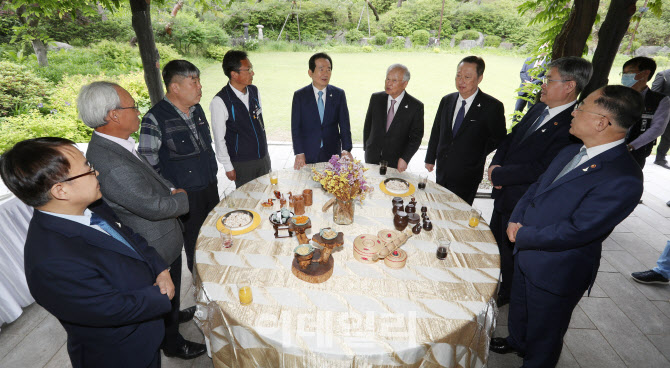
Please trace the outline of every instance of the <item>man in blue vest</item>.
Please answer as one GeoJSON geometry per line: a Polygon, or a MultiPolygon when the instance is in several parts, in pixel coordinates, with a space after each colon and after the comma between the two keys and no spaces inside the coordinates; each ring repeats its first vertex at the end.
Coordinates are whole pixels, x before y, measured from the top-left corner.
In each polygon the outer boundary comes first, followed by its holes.
{"type": "Polygon", "coordinates": [[[138,152],[166,179],[177,187],[185,190],[188,196],[189,212],[180,218],[184,225],[184,244],[188,268],[192,272],[195,246],[199,230],[209,213],[219,202],[217,183],[217,166],[208,122],[199,101],[202,95],[198,67],[185,60],[173,60],[165,65],[162,74],[167,90],[165,98],[152,107],[143,118],[141,125],[138,152]]]}
{"type": "Polygon", "coordinates": [[[254,73],[252,65],[245,51],[231,50],[224,55],[222,66],[224,73],[229,79],[229,83],[218,92],[210,104],[210,108],[217,160],[223,165],[228,179],[234,181],[238,188],[246,183],[270,172],[271,168],[271,161],[269,156],[259,92],[257,87],[252,85],[254,73]]]}

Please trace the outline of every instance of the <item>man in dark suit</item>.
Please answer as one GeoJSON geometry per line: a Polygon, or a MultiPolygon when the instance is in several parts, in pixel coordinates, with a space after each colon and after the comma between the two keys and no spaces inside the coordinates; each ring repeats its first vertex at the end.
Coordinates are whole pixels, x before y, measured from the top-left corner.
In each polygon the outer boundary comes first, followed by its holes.
{"type": "Polygon", "coordinates": [[[483,59],[477,56],[469,56],[459,61],[455,82],[458,92],[444,96],[440,103],[432,129],[425,159],[425,167],[432,172],[437,161],[436,182],[456,194],[466,202],[472,204],[483,175],[485,161],[488,154],[494,150],[506,134],[506,129],[503,103],[477,89],[482,80],[485,67],[483,59]]]}
{"type": "Polygon", "coordinates": [[[309,68],[308,74],[312,80],[311,84],[295,92],[292,103],[291,126],[293,149],[295,156],[294,169],[298,170],[306,164],[328,161],[332,155],[346,155],[351,156],[352,143],[351,139],[349,115],[345,94],[343,90],[329,84],[332,68],[332,59],[326,53],[318,53],[311,56],[308,63],[309,68]]]}
{"type": "Polygon", "coordinates": [[[510,240],[515,242],[515,265],[508,321],[509,337],[492,339],[490,349],[498,353],[516,352],[524,356],[524,367],[554,367],[558,361],[572,312],[584,293],[592,287],[599,267],[603,242],[617,225],[634,210],[643,192],[642,171],[628,151],[624,143],[627,130],[642,116],[643,100],[639,93],[625,86],[606,86],[592,93],[574,110],[570,133],[581,139],[585,144],[570,145],[560,152],[537,182],[531,185],[514,209],[507,231],[510,240]]]}
{"type": "Polygon", "coordinates": [[[179,322],[193,319],[194,308],[180,312],[180,299],[182,258],[181,253],[183,244],[182,227],[178,217],[189,211],[189,204],[186,192],[182,189],[175,189],[171,183],[159,175],[147,161],[135,149],[135,141],[129,136],[140,128],[139,112],[133,99],[128,92],[119,86],[108,82],[95,82],[82,87],[77,102],[80,118],[88,126],[95,129],[87,150],[87,158],[97,168],[104,201],[113,209],[122,221],[130,226],[147,240],[148,244],[158,252],[171,269],[170,275],[177,294],[172,300],[172,311],[165,316],[165,336],[162,348],[166,356],[187,359],[195,358],[206,351],[205,345],[185,340],[179,332],[179,322]],[[107,105],[98,102],[107,101],[107,105]]]}
{"type": "Polygon", "coordinates": [[[386,160],[389,166],[395,168],[400,172],[405,171],[409,162],[420,146],[424,131],[424,108],[423,103],[407,93],[405,89],[410,79],[410,72],[406,66],[399,64],[392,64],[387,71],[385,85],[385,91],[372,94],[364,123],[364,146],[366,163],[379,164],[380,160],[386,160]]]}
{"type": "Polygon", "coordinates": [[[549,64],[548,71],[542,85],[540,102],[532,107],[499,145],[488,169],[489,179],[494,186],[491,196],[495,199],[490,227],[500,249],[502,281],[498,295],[498,306],[505,305],[509,300],[513,269],[512,245],[507,237],[506,231],[509,218],[515,206],[531,184],[535,182],[561,150],[571,143],[577,143],[577,139],[569,134],[571,115],[578,96],[590,79],[592,72],[592,63],[578,57],[564,57],[556,60],[549,64]]]}
{"type": "MultiPolygon", "coordinates": [[[[535,76],[530,74],[531,69],[542,68],[543,70],[546,62],[546,54],[543,54],[536,57],[530,57],[526,58],[519,73],[521,82],[519,89],[521,89],[530,85],[541,85],[541,78],[545,75],[544,70],[535,76]]],[[[529,109],[533,106],[535,101],[530,102],[523,98],[532,98],[532,95],[523,90],[518,91],[518,97],[515,106],[515,112],[522,113],[527,104],[529,109]]],[[[532,86],[534,88],[538,87],[532,86]]]]}
{"type": "Polygon", "coordinates": [[[103,368],[130,367],[137,368],[160,367],[159,347],[164,335],[162,316],[170,310],[175,291],[169,275],[169,269],[155,250],[147,245],[144,239],[119,222],[109,207],[99,201],[101,193],[96,177],[97,173],[70,140],[48,137],[19,142],[2,156],[0,163],[2,178],[10,190],[21,200],[35,209],[28,231],[25,246],[25,264],[26,278],[31,294],[41,306],[58,318],[67,333],[67,348],[73,368],[99,367],[103,368]],[[94,202],[99,205],[87,209],[94,202]]]}

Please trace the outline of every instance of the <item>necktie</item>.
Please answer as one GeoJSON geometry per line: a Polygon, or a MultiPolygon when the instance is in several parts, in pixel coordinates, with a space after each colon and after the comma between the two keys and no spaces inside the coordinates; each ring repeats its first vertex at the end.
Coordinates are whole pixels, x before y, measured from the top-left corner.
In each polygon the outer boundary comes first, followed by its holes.
{"type": "Polygon", "coordinates": [[[396,102],[396,100],[392,99],[391,102],[391,106],[389,110],[387,116],[386,129],[387,133],[389,129],[392,122],[394,118],[395,112],[394,106],[396,102]]]}
{"type": "MultiPolygon", "coordinates": [[[[318,94],[317,105],[321,124],[323,124],[323,120],[325,107],[322,97],[323,97],[323,91],[319,91],[318,94]]],[[[322,149],[323,145],[323,140],[321,140],[320,146],[322,149]]]]}
{"type": "Polygon", "coordinates": [[[124,237],[113,228],[110,224],[97,214],[92,213],[90,224],[98,226],[115,239],[122,243],[130,249],[135,253],[137,252],[127,241],[124,237]]]}
{"type": "Polygon", "coordinates": [[[455,137],[464,119],[466,102],[467,101],[463,100],[462,105],[457,113],[454,125],[452,131],[452,136],[455,137]]]}
{"type": "Polygon", "coordinates": [[[569,162],[568,163],[557,176],[554,180],[554,182],[572,170],[576,167],[577,167],[582,158],[587,154],[586,148],[582,147],[577,155],[569,162]]]}
{"type": "Polygon", "coordinates": [[[526,132],[522,140],[523,141],[535,131],[537,130],[537,129],[543,121],[549,114],[549,113],[548,109],[545,109],[541,115],[538,118],[526,132]]]}

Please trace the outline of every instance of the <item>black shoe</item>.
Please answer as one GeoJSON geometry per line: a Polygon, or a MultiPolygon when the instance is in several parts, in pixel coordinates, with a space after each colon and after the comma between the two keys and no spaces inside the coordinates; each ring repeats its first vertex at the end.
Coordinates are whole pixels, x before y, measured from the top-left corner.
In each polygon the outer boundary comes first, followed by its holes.
{"type": "Polygon", "coordinates": [[[670,281],[662,275],[652,270],[640,272],[635,272],[631,274],[633,280],[640,283],[649,284],[655,283],[658,284],[666,284],[670,281]]]}
{"type": "Polygon", "coordinates": [[[661,161],[657,160],[658,161],[654,161],[654,165],[655,164],[664,168],[669,169],[670,169],[670,166],[666,160],[661,161]]]}
{"type": "Polygon", "coordinates": [[[179,324],[188,322],[192,320],[194,316],[194,314],[196,310],[196,306],[193,306],[179,311],[179,315],[178,320],[179,318],[179,324]]]}
{"type": "Polygon", "coordinates": [[[186,340],[181,346],[174,350],[163,349],[163,352],[166,357],[174,357],[186,360],[195,358],[205,353],[206,351],[206,345],[186,340]]]}
{"type": "Polygon", "coordinates": [[[670,201],[669,201],[667,202],[666,203],[666,204],[669,208],[670,206],[670,201]]]}
{"type": "Polygon", "coordinates": [[[499,354],[507,354],[512,352],[519,353],[507,342],[506,338],[493,337],[490,342],[489,350],[499,354]]]}

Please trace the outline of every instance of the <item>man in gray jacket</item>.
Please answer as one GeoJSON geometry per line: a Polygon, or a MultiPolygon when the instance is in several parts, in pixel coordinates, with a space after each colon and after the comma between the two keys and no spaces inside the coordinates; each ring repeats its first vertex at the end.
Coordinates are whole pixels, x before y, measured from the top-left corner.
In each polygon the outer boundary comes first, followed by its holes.
{"type": "Polygon", "coordinates": [[[122,221],[144,237],[170,267],[170,275],[175,286],[175,296],[172,300],[172,309],[165,319],[165,337],[161,346],[165,355],[188,359],[194,358],[204,353],[206,350],[205,345],[185,340],[179,332],[179,323],[192,318],[192,311],[189,316],[179,312],[182,256],[181,252],[183,245],[182,226],[177,217],[189,211],[188,197],[184,189],[175,189],[171,183],[159,175],[151,166],[135,149],[135,141],[129,136],[139,129],[139,111],[135,102],[129,93],[118,85],[107,82],[95,82],[82,87],[77,101],[80,119],[88,126],[95,129],[88,147],[87,158],[99,173],[99,181],[104,200],[115,212],[122,221]]]}
{"type": "MultiPolygon", "coordinates": [[[[670,147],[670,128],[666,127],[664,132],[661,136],[659,144],[657,148],[656,158],[654,163],[667,169],[670,169],[670,167],[666,159],[666,155],[670,147]]],[[[657,74],[652,84],[651,90],[657,92],[661,93],[667,96],[670,96],[670,69],[666,69],[658,73],[657,74]]],[[[670,201],[667,202],[668,206],[670,206],[670,201]]]]}

